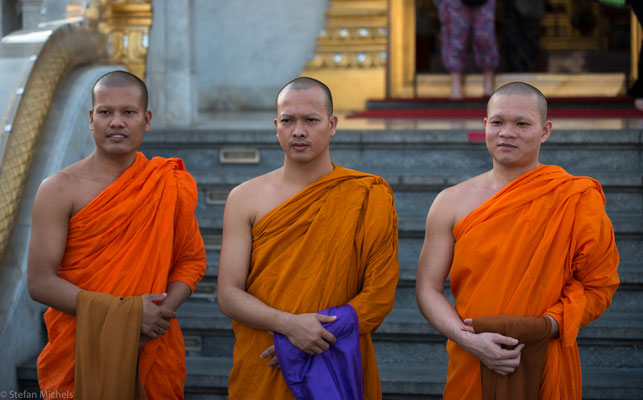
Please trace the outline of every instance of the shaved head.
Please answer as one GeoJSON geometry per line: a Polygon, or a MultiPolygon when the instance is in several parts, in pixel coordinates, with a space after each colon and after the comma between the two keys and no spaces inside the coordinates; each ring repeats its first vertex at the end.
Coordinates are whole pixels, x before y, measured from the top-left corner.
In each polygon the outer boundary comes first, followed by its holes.
{"type": "Polygon", "coordinates": [[[322,90],[325,96],[326,104],[329,117],[333,114],[333,102],[331,93],[329,88],[325,84],[318,80],[312,78],[306,77],[299,77],[289,82],[281,88],[277,95],[276,101],[278,106],[280,96],[284,91],[289,90],[306,90],[314,88],[318,88],[322,90]]]}
{"type": "Polygon", "coordinates": [[[148,93],[146,85],[141,79],[127,71],[118,70],[107,73],[99,78],[95,83],[92,89],[92,108],[95,101],[95,92],[98,87],[127,87],[134,86],[139,88],[141,95],[141,103],[144,110],[147,110],[148,104],[148,93]]]}
{"type": "Polygon", "coordinates": [[[547,109],[548,107],[546,98],[538,89],[533,86],[523,82],[512,82],[499,87],[491,96],[487,105],[487,114],[489,114],[489,108],[492,101],[496,96],[507,95],[535,96],[537,110],[540,115],[542,123],[545,123],[547,119],[547,109]]]}

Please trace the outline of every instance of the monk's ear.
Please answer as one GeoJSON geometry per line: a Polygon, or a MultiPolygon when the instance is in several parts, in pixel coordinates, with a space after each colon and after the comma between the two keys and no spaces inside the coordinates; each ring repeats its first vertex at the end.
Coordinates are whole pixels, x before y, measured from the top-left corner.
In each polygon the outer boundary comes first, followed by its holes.
{"type": "Polygon", "coordinates": [[[335,135],[337,126],[338,120],[337,116],[333,115],[332,114],[329,118],[330,128],[330,135],[331,137],[335,135]]]}
{"type": "Polygon", "coordinates": [[[542,133],[540,141],[541,144],[545,142],[550,136],[552,129],[552,122],[548,120],[543,124],[542,131],[542,133]]]}
{"type": "Polygon", "coordinates": [[[145,132],[148,132],[151,128],[151,124],[152,114],[151,110],[146,110],[144,115],[146,124],[145,125],[145,132]]]}
{"type": "Polygon", "coordinates": [[[94,126],[93,115],[94,111],[95,110],[91,109],[89,111],[89,128],[92,132],[94,130],[94,126]]]}

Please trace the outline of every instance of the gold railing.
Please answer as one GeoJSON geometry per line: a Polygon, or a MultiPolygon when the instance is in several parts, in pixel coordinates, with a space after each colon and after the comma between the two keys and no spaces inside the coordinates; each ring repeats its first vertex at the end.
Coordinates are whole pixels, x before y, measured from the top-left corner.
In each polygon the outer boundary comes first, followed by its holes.
{"type": "Polygon", "coordinates": [[[0,261],[4,259],[8,246],[32,163],[44,125],[58,85],[66,71],[77,65],[98,59],[103,49],[103,38],[98,34],[90,35],[79,27],[66,26],[55,31],[46,42],[39,54],[25,86],[23,94],[15,115],[2,159],[0,171],[0,261]]]}
{"type": "Polygon", "coordinates": [[[55,92],[59,83],[67,71],[79,64],[106,61],[124,65],[143,80],[145,73],[145,60],[147,51],[149,28],[152,22],[151,0],[92,0],[87,7],[70,6],[69,16],[86,16],[83,24],[70,24],[57,29],[47,40],[37,57],[26,84],[13,120],[0,166],[0,262],[4,261],[30,170],[55,92]]]}

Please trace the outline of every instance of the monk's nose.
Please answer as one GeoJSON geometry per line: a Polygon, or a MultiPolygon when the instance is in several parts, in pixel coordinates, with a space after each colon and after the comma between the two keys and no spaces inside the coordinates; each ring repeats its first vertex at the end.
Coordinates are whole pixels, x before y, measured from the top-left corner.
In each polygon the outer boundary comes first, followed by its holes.
{"type": "Polygon", "coordinates": [[[515,130],[510,127],[506,126],[503,126],[500,130],[499,135],[505,137],[514,137],[516,136],[514,131],[515,130]]]}
{"type": "Polygon", "coordinates": [[[123,127],[124,125],[124,121],[122,117],[118,115],[114,115],[114,116],[110,122],[110,126],[113,127],[123,127]]]}
{"type": "Polygon", "coordinates": [[[299,121],[298,121],[295,126],[293,131],[293,135],[298,137],[302,137],[306,135],[305,128],[304,130],[303,122],[299,121]]]}

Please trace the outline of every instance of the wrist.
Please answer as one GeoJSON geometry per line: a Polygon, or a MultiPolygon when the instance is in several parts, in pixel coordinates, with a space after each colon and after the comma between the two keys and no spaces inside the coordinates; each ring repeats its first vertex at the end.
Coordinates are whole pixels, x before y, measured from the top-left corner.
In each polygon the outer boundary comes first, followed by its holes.
{"type": "Polygon", "coordinates": [[[463,329],[465,325],[461,323],[461,325],[455,327],[454,331],[452,332],[451,339],[453,341],[461,347],[463,348],[467,348],[472,334],[474,334],[463,329]]]}
{"type": "Polygon", "coordinates": [[[291,331],[291,327],[293,323],[293,318],[294,314],[282,311],[279,311],[277,321],[278,322],[274,328],[272,332],[277,332],[282,334],[289,337],[289,332],[291,331]]]}

